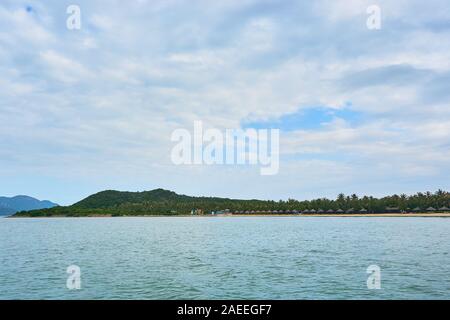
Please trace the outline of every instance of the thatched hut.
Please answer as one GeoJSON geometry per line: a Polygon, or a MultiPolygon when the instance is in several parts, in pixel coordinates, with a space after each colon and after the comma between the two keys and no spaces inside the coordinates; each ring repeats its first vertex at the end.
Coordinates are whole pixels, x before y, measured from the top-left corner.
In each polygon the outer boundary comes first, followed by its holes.
{"type": "Polygon", "coordinates": [[[445,206],[438,209],[440,210],[438,211],[443,212],[449,212],[450,210],[450,208],[449,208],[445,206]]]}
{"type": "Polygon", "coordinates": [[[368,212],[367,209],[363,208],[359,210],[360,213],[365,214],[368,212]]]}
{"type": "Polygon", "coordinates": [[[334,210],[332,209],[330,209],[328,210],[327,211],[328,214],[333,214],[334,212],[334,210]]]}
{"type": "Polygon", "coordinates": [[[339,209],[335,212],[339,214],[341,214],[345,212],[341,209],[339,209]]]}
{"type": "Polygon", "coordinates": [[[436,212],[436,209],[432,207],[429,207],[425,210],[428,212],[436,212]]]}

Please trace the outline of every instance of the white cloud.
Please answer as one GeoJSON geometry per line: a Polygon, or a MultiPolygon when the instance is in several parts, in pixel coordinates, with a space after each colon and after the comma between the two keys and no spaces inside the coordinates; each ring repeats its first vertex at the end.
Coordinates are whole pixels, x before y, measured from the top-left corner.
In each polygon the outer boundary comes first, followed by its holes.
{"type": "Polygon", "coordinates": [[[95,14],[91,17],[90,21],[94,26],[105,31],[110,31],[114,26],[114,20],[104,15],[96,14],[95,14]]]}
{"type": "Polygon", "coordinates": [[[78,81],[88,81],[91,76],[91,72],[80,63],[72,59],[66,57],[52,50],[48,50],[40,53],[39,56],[45,63],[51,72],[51,75],[58,80],[63,82],[72,83],[78,81]]]}

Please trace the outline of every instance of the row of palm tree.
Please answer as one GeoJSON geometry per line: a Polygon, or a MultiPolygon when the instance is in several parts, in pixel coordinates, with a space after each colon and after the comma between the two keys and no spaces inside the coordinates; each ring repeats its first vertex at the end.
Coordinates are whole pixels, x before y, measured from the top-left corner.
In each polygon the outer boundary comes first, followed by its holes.
{"type": "MultiPolygon", "coordinates": [[[[450,193],[440,190],[434,193],[429,192],[421,193],[420,192],[409,196],[405,194],[395,195],[379,198],[368,196],[359,197],[355,194],[347,196],[342,193],[334,200],[323,198],[313,200],[299,201],[294,199],[290,199],[286,201],[262,201],[252,200],[227,203],[230,212],[241,214],[255,214],[262,213],[266,214],[295,213],[313,214],[340,213],[373,213],[396,212],[450,212],[450,193]]],[[[215,208],[215,210],[223,210],[223,206],[220,208],[215,208]]]]}

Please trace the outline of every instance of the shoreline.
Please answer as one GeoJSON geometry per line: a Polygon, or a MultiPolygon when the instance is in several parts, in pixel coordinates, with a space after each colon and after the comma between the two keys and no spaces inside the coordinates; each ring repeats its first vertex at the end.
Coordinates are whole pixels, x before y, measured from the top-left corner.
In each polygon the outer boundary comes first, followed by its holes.
{"type": "Polygon", "coordinates": [[[253,217],[363,217],[361,218],[368,217],[433,217],[450,218],[450,213],[408,213],[404,214],[400,213],[381,213],[377,214],[373,213],[367,214],[245,214],[219,215],[125,215],[121,216],[103,215],[74,216],[68,216],[62,215],[33,217],[31,216],[6,216],[3,218],[15,218],[19,219],[26,218],[136,218],[171,217],[179,217],[202,218],[221,218],[244,217],[252,218],[253,217]]]}

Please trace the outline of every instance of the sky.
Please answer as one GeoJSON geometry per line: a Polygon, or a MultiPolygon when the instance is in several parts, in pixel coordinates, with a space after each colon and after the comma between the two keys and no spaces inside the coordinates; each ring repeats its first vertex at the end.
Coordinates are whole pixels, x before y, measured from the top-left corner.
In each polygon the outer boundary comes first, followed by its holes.
{"type": "Polygon", "coordinates": [[[139,191],[163,188],[184,194],[253,199],[309,199],[321,197],[335,198],[339,193],[380,196],[450,188],[450,4],[448,0],[346,1],[235,0],[213,1],[140,0],[76,1],[81,11],[81,29],[66,28],[67,8],[73,1],[42,1],[2,0],[0,6],[0,196],[24,194],[68,205],[96,192],[107,189],[139,191]],[[259,167],[232,165],[174,165],[171,160],[171,134],[177,127],[192,130],[194,121],[200,121],[208,128],[280,128],[280,167],[277,175],[261,176],[259,167]],[[367,28],[367,8],[375,3],[381,9],[381,28],[377,30],[367,28]]]}

